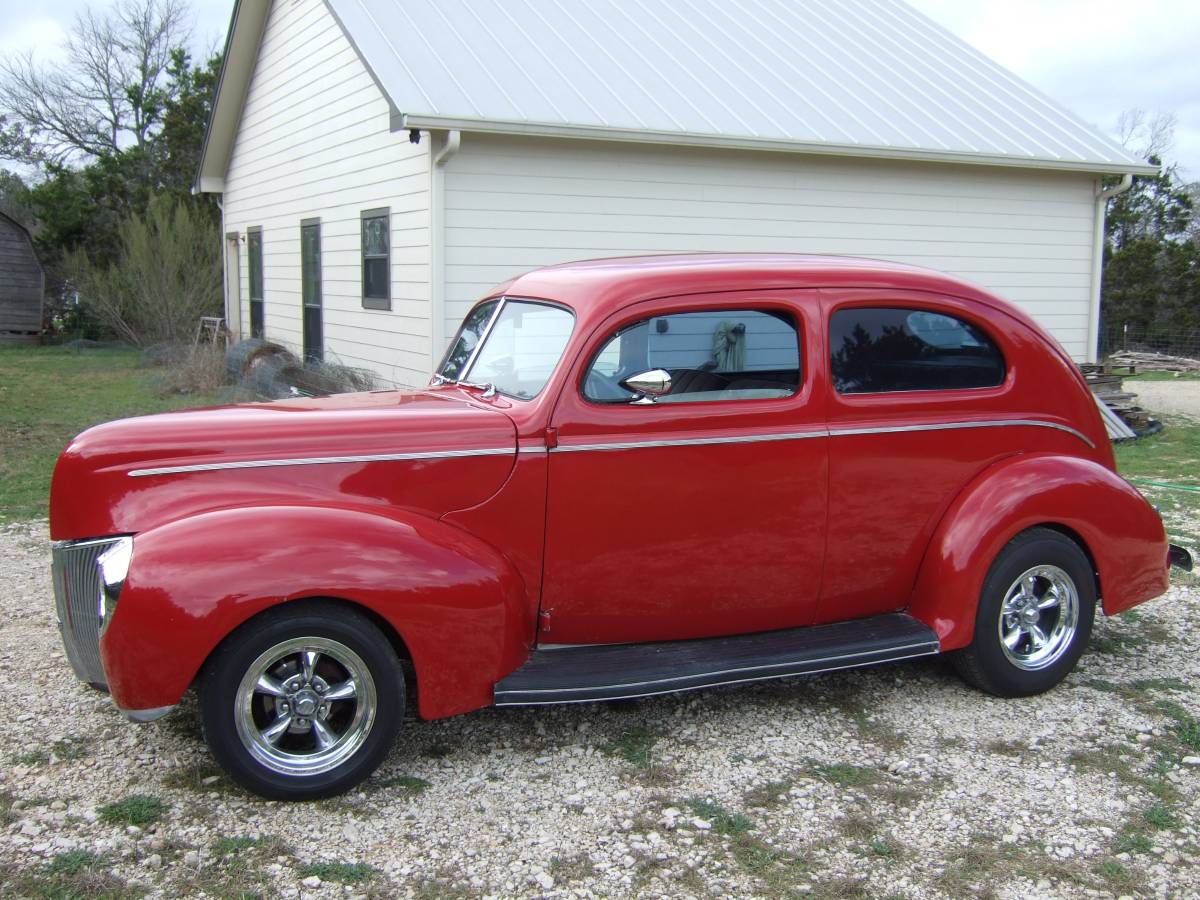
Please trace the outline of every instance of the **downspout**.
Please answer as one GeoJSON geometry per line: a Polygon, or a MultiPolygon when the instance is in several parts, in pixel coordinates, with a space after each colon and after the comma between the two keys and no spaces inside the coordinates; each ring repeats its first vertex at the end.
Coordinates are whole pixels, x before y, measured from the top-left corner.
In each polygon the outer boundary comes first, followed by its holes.
{"type": "Polygon", "coordinates": [[[228,261],[228,239],[225,224],[223,202],[223,194],[216,194],[216,201],[220,214],[221,265],[222,275],[223,310],[224,320],[226,329],[230,328],[231,318],[229,304],[228,261]]]}
{"type": "Polygon", "coordinates": [[[1106,203],[1109,199],[1126,191],[1133,185],[1133,173],[1125,173],[1118,184],[1106,189],[1097,184],[1094,220],[1093,253],[1091,279],[1091,307],[1088,325],[1087,348],[1087,362],[1092,363],[1098,362],[1099,346],[1099,329],[1101,310],[1102,271],[1105,240],[1106,203]]]}
{"type": "Polygon", "coordinates": [[[431,370],[436,367],[445,349],[446,340],[445,315],[446,302],[445,243],[445,165],[461,148],[461,131],[451,130],[446,133],[441,147],[432,158],[431,171],[430,223],[431,303],[431,370]]]}

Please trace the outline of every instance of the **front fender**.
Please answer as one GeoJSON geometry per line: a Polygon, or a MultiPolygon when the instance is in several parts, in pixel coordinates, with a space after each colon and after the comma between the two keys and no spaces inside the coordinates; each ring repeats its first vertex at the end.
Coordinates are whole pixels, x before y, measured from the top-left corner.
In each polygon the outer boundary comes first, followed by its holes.
{"type": "Polygon", "coordinates": [[[962,491],[945,514],[931,540],[918,573],[909,612],[935,630],[945,651],[961,648],[972,641],[978,599],[989,568],[1004,546],[1023,530],[1040,525],[1057,526],[1073,532],[1084,542],[1098,573],[1104,611],[1111,615],[1167,591],[1166,536],[1160,517],[1136,489],[1110,469],[1084,458],[1045,454],[1012,456],[989,467],[962,491]]]}
{"type": "Polygon", "coordinates": [[[525,661],[534,632],[534,611],[528,608],[523,582],[510,563],[494,549],[459,529],[414,513],[380,515],[377,511],[313,506],[262,506],[211,512],[180,520],[135,536],[132,562],[109,628],[101,642],[101,656],[115,702],[125,710],[175,705],[214,648],[231,632],[259,612],[289,601],[310,597],[336,597],[362,605],[389,622],[406,645],[416,671],[420,714],[431,719],[490,705],[493,684],[525,661]]]}

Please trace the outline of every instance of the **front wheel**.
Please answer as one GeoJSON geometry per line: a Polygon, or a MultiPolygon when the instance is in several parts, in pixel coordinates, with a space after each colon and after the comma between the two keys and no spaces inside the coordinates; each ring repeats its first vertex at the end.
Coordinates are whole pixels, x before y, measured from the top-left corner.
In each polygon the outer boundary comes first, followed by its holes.
{"type": "Polygon", "coordinates": [[[966,681],[987,692],[1003,697],[1029,696],[1047,691],[1061,682],[1074,667],[1089,642],[1096,603],[1096,584],[1090,561],[1077,544],[1063,534],[1047,528],[1035,528],[1018,535],[1001,551],[988,573],[980,595],[972,644],[951,656],[957,670],[966,681]]]}
{"type": "Polygon", "coordinates": [[[269,612],[231,635],[210,658],[200,684],[200,704],[205,737],[215,758],[236,782],[264,797],[280,800],[309,800],[345,792],[371,774],[387,754],[398,731],[405,706],[405,685],[402,671],[389,641],[370,620],[350,608],[317,600],[269,612]]]}

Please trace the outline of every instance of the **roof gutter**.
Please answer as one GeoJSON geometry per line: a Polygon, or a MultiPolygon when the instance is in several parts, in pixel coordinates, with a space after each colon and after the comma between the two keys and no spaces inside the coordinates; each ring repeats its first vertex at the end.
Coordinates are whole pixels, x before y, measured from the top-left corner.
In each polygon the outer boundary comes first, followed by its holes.
{"type": "Polygon", "coordinates": [[[1091,299],[1087,343],[1087,362],[1092,363],[1098,362],[1099,350],[1099,330],[1101,315],[1103,261],[1105,244],[1106,205],[1108,200],[1130,189],[1133,183],[1133,173],[1126,172],[1118,184],[1105,188],[1101,184],[1097,185],[1094,218],[1093,251],[1091,278],[1091,299]]]}
{"type": "Polygon", "coordinates": [[[1008,167],[1101,174],[1157,174],[1158,168],[1145,163],[1118,160],[1100,161],[1011,156],[859,144],[841,144],[670,131],[636,130],[606,127],[482,119],[407,113],[401,116],[402,127],[411,129],[465,131],[483,133],[706,147],[720,149],[737,149],[956,164],[1008,167]]]}

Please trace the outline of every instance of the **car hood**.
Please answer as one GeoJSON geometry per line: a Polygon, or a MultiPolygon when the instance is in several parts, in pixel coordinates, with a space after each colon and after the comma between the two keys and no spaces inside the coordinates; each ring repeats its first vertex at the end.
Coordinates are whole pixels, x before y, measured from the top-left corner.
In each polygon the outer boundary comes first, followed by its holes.
{"type": "Polygon", "coordinates": [[[506,414],[454,395],[384,391],[319,398],[256,403],[145,416],[103,424],[81,433],[62,453],[55,470],[51,493],[51,537],[57,540],[144,531],[169,521],[208,510],[258,504],[329,504],[378,508],[381,513],[404,508],[435,516],[479,503],[497,490],[511,472],[516,450],[515,426],[506,414]]]}

